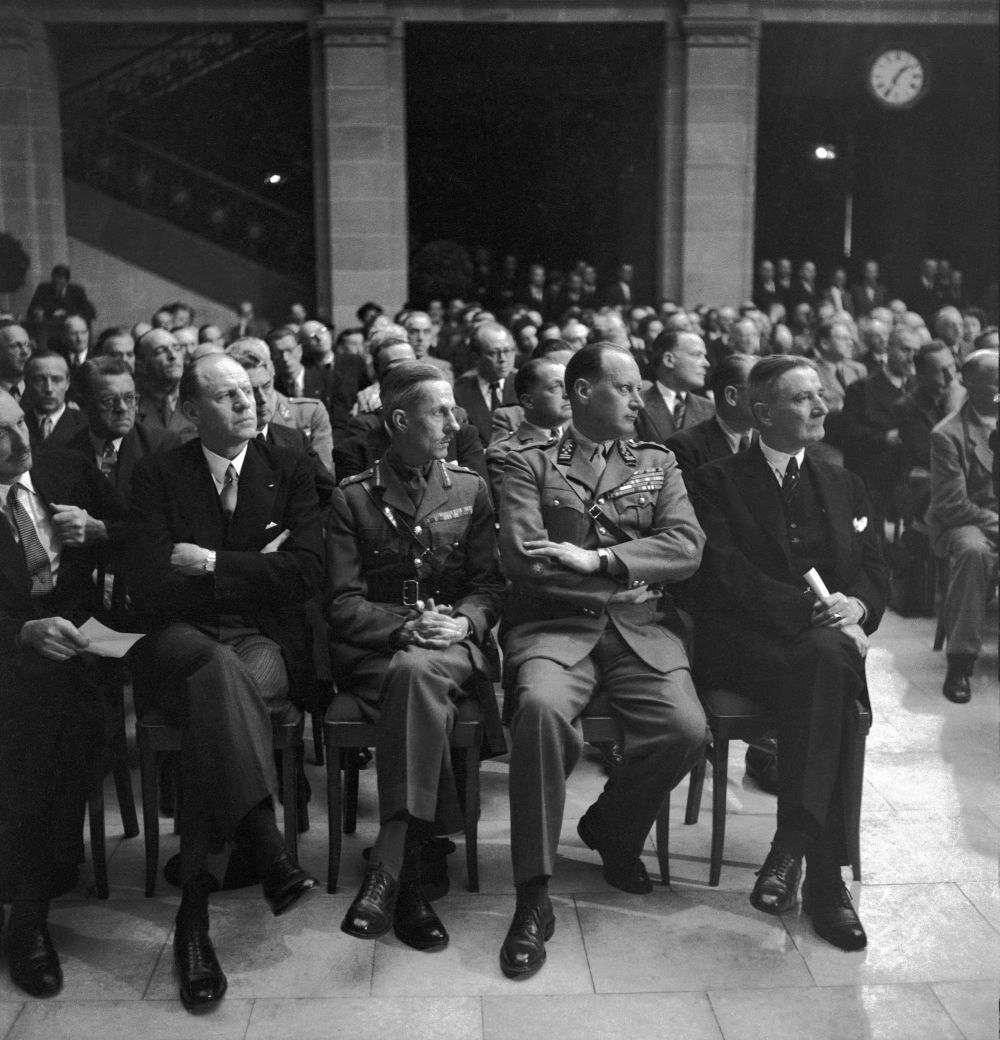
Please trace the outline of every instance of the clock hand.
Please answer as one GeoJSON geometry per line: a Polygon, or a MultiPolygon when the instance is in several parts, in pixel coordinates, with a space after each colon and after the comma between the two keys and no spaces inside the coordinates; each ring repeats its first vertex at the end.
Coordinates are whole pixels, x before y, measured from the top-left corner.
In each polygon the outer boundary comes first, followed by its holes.
{"type": "Polygon", "coordinates": [[[911,65],[906,65],[894,76],[890,85],[890,89],[894,88],[902,75],[907,72],[913,70],[917,66],[911,65]]]}

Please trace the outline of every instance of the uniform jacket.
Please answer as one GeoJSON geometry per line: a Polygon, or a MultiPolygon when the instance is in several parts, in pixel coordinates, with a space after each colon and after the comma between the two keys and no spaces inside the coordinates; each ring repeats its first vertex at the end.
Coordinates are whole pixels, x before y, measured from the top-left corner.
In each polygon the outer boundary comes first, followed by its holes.
{"type": "Polygon", "coordinates": [[[997,496],[992,480],[994,454],[989,445],[989,430],[978,418],[970,402],[966,401],[959,410],[948,416],[934,427],[931,434],[931,503],[926,516],[932,541],[948,529],[968,525],[978,527],[996,540],[998,532],[997,496]]]}
{"type": "Polygon", "coordinates": [[[183,414],[179,406],[174,411],[168,424],[164,426],[160,410],[156,402],[151,399],[140,396],[136,406],[136,422],[153,429],[166,430],[174,434],[184,443],[197,437],[197,429],[183,414]]]}
{"type": "Polygon", "coordinates": [[[316,453],[323,464],[332,474],[333,471],[333,438],[331,424],[326,408],[319,400],[305,397],[296,397],[290,398],[279,392],[275,392],[276,403],[271,423],[301,430],[305,436],[311,449],[316,453]]]}
{"type": "Polygon", "coordinates": [[[520,662],[531,657],[546,657],[570,668],[590,653],[610,622],[633,651],[650,667],[663,672],[688,665],[681,638],[666,629],[661,621],[677,627],[678,620],[669,601],[653,599],[641,604],[609,603],[614,593],[642,582],[653,587],[688,579],[699,566],[704,539],[673,456],[657,444],[618,440],[599,479],[579,451],[571,429],[557,443],[514,450],[507,454],[500,508],[501,565],[509,587],[504,623],[505,666],[513,675],[520,662]],[[623,571],[621,580],[609,574],[579,574],[548,560],[530,558],[523,549],[524,541],[541,538],[569,542],[587,549],[611,548],[623,571]],[[613,521],[619,532],[587,514],[592,504],[613,521]]]}
{"type": "Polygon", "coordinates": [[[522,420],[515,428],[496,438],[486,451],[486,462],[494,503],[499,504],[503,480],[504,464],[509,451],[531,445],[545,445],[554,439],[550,429],[538,427],[529,422],[522,420]]]}
{"type": "MultiPolygon", "coordinates": [[[[662,445],[666,439],[676,432],[673,415],[668,409],[662,394],[655,384],[643,392],[643,406],[636,420],[636,439],[642,441],[651,441],[662,445]]],[[[715,413],[715,405],[706,398],[689,392],[686,399],[686,409],[681,428],[686,429],[712,417],[715,413]]]]}
{"type": "Polygon", "coordinates": [[[170,451],[147,456],[134,468],[127,566],[132,603],[143,630],[153,632],[177,621],[216,625],[223,614],[237,614],[248,618],[267,636],[281,645],[291,674],[307,665],[300,606],[318,590],[323,571],[323,542],[313,468],[308,458],[250,440],[239,481],[236,510],[227,531],[216,488],[202,452],[200,439],[170,451]],[[171,571],[169,560],[173,544],[186,541],[217,552],[216,573],[188,577],[171,571]],[[278,551],[264,554],[260,550],[286,528],[292,533],[278,551]]]}

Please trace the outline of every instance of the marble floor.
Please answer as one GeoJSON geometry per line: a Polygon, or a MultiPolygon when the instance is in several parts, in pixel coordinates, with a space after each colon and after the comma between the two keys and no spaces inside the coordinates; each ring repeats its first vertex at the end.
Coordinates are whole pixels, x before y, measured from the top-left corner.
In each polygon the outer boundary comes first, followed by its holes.
{"type": "MultiPolygon", "coordinates": [[[[710,813],[692,827],[682,823],[687,782],[674,792],[670,844],[672,884],[642,898],[621,893],[603,883],[597,859],[576,837],[575,823],[604,781],[597,759],[584,760],[572,779],[560,861],[552,884],[558,922],[545,968],[532,979],[514,984],[501,976],[496,958],[513,906],[507,851],[509,829],[504,761],[485,763],[480,848],[481,892],[466,892],[462,849],[452,859],[453,891],[436,905],[453,938],[448,949],[431,955],[413,951],[391,936],[374,944],[352,940],[337,927],[362,873],[361,851],[374,836],[374,772],[362,772],[359,833],[346,838],[340,889],[279,920],[269,916],[256,888],[213,896],[212,934],[230,983],[227,997],[212,1014],[192,1018],[176,1000],[170,934],[178,895],[163,881],[153,899],[142,896],[142,839],[123,840],[113,792],[108,790],[111,897],[105,904],[88,895],[89,867],[78,890],[54,903],[50,925],[65,968],[66,986],[58,999],[26,1001],[0,969],[0,1038],[172,1040],[195,1038],[405,1040],[558,1040],[563,1037],[693,1040],[997,1040],[1000,963],[998,691],[996,651],[980,659],[972,703],[957,707],[940,696],[944,656],[931,650],[934,621],[888,616],[874,640],[868,664],[876,720],[868,744],[862,835],[863,883],[852,886],[870,940],[866,951],[846,954],[815,938],[807,919],[764,917],[746,899],[773,828],[774,800],[743,777],[742,744],[732,749],[725,861],[719,888],[707,886],[710,813]]],[[[303,837],[301,859],[317,876],[325,877],[326,833],[322,772],[309,764],[314,793],[311,830],[303,837]]],[[[161,860],[176,850],[176,840],[164,822],[161,860]]],[[[650,843],[646,865],[656,872],[655,851],[650,843]]]]}

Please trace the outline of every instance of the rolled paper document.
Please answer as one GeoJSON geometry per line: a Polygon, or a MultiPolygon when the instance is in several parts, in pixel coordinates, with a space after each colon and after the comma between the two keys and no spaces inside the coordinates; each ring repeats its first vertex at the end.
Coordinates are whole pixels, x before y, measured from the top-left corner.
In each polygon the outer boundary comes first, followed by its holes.
{"type": "Polygon", "coordinates": [[[812,568],[802,576],[804,580],[810,589],[820,601],[825,601],[830,597],[830,593],[823,580],[815,568],[812,568]]]}

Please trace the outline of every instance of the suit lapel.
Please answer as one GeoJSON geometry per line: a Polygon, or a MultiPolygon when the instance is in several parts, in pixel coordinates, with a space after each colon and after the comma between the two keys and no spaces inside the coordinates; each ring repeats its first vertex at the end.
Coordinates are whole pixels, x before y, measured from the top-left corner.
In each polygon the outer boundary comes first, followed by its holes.
{"type": "Polygon", "coordinates": [[[30,596],[31,586],[31,580],[21,548],[15,540],[10,525],[5,518],[0,518],[0,581],[12,586],[19,595],[26,597],[30,596]]]}
{"type": "Polygon", "coordinates": [[[221,548],[224,536],[224,522],[219,501],[219,495],[207,463],[202,452],[200,440],[193,440],[177,457],[179,464],[172,474],[175,500],[180,504],[197,543],[209,547],[221,548]]]}
{"type": "MultiPolygon", "coordinates": [[[[234,545],[256,545],[261,534],[266,531],[266,526],[270,519],[277,491],[278,478],[274,471],[268,466],[256,441],[251,441],[248,445],[238,484],[236,509],[232,519],[230,539],[234,545]]],[[[274,528],[272,537],[280,532],[274,528]]]]}
{"type": "Polygon", "coordinates": [[[843,576],[851,573],[852,568],[845,554],[850,551],[850,541],[844,538],[845,533],[853,530],[854,518],[849,494],[831,495],[832,485],[816,464],[806,453],[805,464],[814,490],[822,506],[822,510],[825,516],[838,579],[843,580],[843,576]]]}
{"type": "Polygon", "coordinates": [[[658,388],[654,385],[644,394],[644,405],[649,422],[654,428],[659,436],[655,438],[662,442],[674,432],[673,419],[658,388]]]}
{"type": "Polygon", "coordinates": [[[415,513],[415,506],[404,485],[390,465],[383,458],[378,464],[378,474],[381,479],[383,492],[382,497],[384,504],[409,517],[413,517],[415,513]]]}
{"type": "Polygon", "coordinates": [[[983,468],[987,474],[991,474],[993,466],[993,452],[989,449],[988,439],[989,433],[978,420],[971,407],[963,408],[962,418],[967,449],[983,468]]]}
{"type": "Polygon", "coordinates": [[[782,506],[779,487],[761,451],[757,448],[749,450],[736,456],[740,464],[734,474],[734,480],[751,514],[756,518],[761,529],[778,544],[790,567],[791,555],[787,534],[787,524],[782,506]]]}

